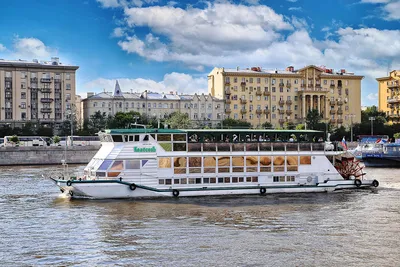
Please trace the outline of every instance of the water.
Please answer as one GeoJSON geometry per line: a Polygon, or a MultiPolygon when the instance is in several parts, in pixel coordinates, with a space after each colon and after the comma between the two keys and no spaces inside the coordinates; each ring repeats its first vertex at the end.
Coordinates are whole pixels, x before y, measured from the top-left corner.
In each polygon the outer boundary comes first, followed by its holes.
{"type": "Polygon", "coordinates": [[[369,175],[379,180],[381,185],[376,193],[366,190],[335,193],[260,196],[211,198],[185,198],[161,200],[70,200],[61,196],[57,188],[49,181],[42,178],[39,174],[53,170],[58,167],[35,168],[31,167],[2,167],[0,171],[0,266],[400,266],[400,226],[400,178],[396,177],[397,169],[366,169],[369,175]]]}

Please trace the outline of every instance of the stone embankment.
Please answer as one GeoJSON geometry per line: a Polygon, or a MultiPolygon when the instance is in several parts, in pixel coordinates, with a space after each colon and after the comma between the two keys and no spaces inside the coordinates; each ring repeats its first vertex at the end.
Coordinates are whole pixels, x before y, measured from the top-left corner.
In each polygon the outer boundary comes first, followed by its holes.
{"type": "Polygon", "coordinates": [[[72,147],[50,146],[45,147],[0,147],[0,166],[25,165],[54,165],[61,164],[61,160],[66,159],[67,164],[87,164],[99,149],[99,146],[76,146],[72,147]]]}

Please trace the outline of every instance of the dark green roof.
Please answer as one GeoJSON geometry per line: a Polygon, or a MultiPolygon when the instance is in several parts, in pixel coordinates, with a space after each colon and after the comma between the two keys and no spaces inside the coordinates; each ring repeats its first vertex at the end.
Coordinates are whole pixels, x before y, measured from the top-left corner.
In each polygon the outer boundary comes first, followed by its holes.
{"type": "Polygon", "coordinates": [[[141,128],[136,128],[132,129],[112,129],[106,130],[106,133],[113,134],[128,134],[151,133],[166,133],[164,134],[171,133],[209,133],[272,133],[300,133],[298,134],[305,133],[323,133],[322,131],[310,130],[285,130],[263,129],[157,129],[151,128],[147,129],[141,128]]]}

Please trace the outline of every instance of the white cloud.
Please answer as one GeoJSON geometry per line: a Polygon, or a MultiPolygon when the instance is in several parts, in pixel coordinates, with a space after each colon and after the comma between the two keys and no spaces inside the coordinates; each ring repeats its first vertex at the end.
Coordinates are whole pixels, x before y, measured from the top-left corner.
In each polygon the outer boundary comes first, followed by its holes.
{"type": "Polygon", "coordinates": [[[367,99],[370,100],[377,100],[378,96],[378,93],[371,93],[367,95],[367,99]]]}
{"type": "Polygon", "coordinates": [[[302,11],[302,7],[291,7],[287,10],[292,11],[302,11]]]}
{"type": "Polygon", "coordinates": [[[4,45],[0,44],[0,52],[2,52],[6,50],[6,47],[4,45]]]}
{"type": "Polygon", "coordinates": [[[101,7],[108,8],[113,8],[120,7],[121,5],[119,1],[117,0],[95,0],[98,2],[103,6],[101,7]]]}
{"type": "Polygon", "coordinates": [[[298,2],[297,1],[299,0],[285,0],[292,3],[298,2]]]}
{"type": "Polygon", "coordinates": [[[386,20],[399,20],[400,18],[400,0],[363,0],[359,3],[374,4],[383,4],[383,6],[381,6],[382,14],[378,17],[380,17],[386,20]]]}
{"type": "Polygon", "coordinates": [[[244,0],[245,3],[252,5],[258,5],[259,4],[259,0],[244,0]]]}
{"type": "Polygon", "coordinates": [[[118,27],[114,29],[112,34],[110,35],[113,37],[118,37],[116,38],[123,37],[125,34],[124,29],[120,27],[118,27]]]}
{"type": "MultiPolygon", "coordinates": [[[[205,75],[200,78],[196,78],[187,74],[173,72],[165,75],[162,81],[156,81],[149,79],[145,79],[139,78],[135,79],[125,78],[119,78],[117,79],[123,92],[128,92],[132,91],[135,92],[142,92],[145,90],[149,90],[153,92],[166,93],[172,92],[185,93],[207,93],[207,79],[205,75]]],[[[93,91],[100,92],[104,90],[104,89],[109,92],[113,91],[115,86],[115,79],[109,79],[99,78],[84,84],[85,91],[93,91]]]]}
{"type": "Polygon", "coordinates": [[[361,3],[367,3],[374,4],[387,3],[391,1],[389,0],[361,0],[360,4],[361,3]]]}
{"type": "Polygon", "coordinates": [[[51,57],[51,55],[57,54],[57,51],[48,47],[40,40],[36,38],[21,38],[17,37],[14,39],[12,56],[15,58],[26,59],[31,59],[35,58],[40,59],[47,59],[51,57]]]}

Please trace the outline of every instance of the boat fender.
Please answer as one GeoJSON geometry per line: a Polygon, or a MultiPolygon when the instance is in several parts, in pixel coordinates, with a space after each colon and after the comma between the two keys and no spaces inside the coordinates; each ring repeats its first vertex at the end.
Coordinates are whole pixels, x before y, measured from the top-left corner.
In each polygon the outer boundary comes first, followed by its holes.
{"type": "Polygon", "coordinates": [[[356,187],[360,187],[362,183],[360,179],[356,179],[355,178],[354,183],[356,187]]]}
{"type": "Polygon", "coordinates": [[[260,194],[265,194],[266,192],[266,188],[262,187],[260,189],[260,194]]]}
{"type": "Polygon", "coordinates": [[[372,186],[377,187],[379,186],[379,182],[377,180],[373,180],[372,185],[372,186]]]}
{"type": "Polygon", "coordinates": [[[179,195],[179,191],[175,189],[172,191],[172,193],[174,197],[178,197],[179,195]]]}
{"type": "Polygon", "coordinates": [[[136,188],[136,187],[135,183],[133,183],[129,185],[130,190],[134,191],[136,188]]]}
{"type": "Polygon", "coordinates": [[[80,181],[82,181],[82,178],[77,179],[80,181]]]}
{"type": "Polygon", "coordinates": [[[67,186],[71,186],[72,185],[72,181],[70,180],[69,179],[66,183],[67,186]]]}

